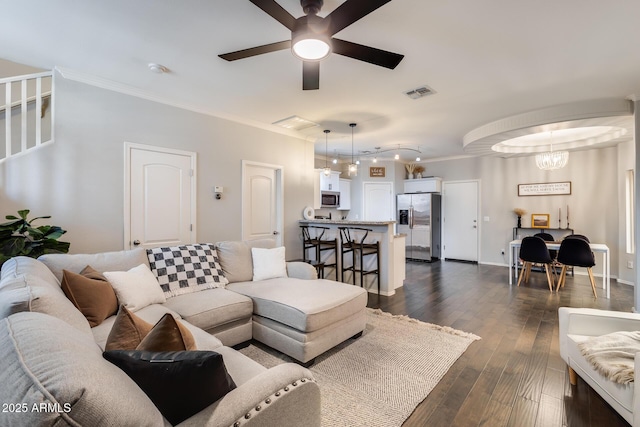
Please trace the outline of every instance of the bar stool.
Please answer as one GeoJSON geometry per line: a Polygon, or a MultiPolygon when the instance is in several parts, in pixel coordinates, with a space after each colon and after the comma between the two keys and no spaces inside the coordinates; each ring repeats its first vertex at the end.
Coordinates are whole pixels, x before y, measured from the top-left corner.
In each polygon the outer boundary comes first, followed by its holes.
{"type": "Polygon", "coordinates": [[[338,280],[337,253],[337,237],[334,239],[323,239],[325,232],[330,229],[327,227],[321,227],[304,225],[299,227],[302,229],[303,239],[303,262],[310,262],[318,271],[319,276],[324,279],[324,269],[327,267],[332,267],[335,269],[336,281],[338,280]],[[322,253],[329,250],[333,250],[335,253],[335,261],[332,263],[327,263],[322,261],[322,253]],[[315,249],[315,261],[307,257],[307,249],[315,249]],[[322,268],[318,268],[321,264],[322,268]]]}
{"type": "Polygon", "coordinates": [[[339,227],[342,251],[341,252],[342,270],[341,279],[344,283],[344,271],[352,271],[353,284],[356,285],[356,273],[360,273],[360,286],[364,288],[364,276],[371,274],[375,274],[377,278],[378,296],[380,293],[380,245],[379,241],[371,242],[365,242],[368,235],[372,230],[370,229],[355,227],[339,227]],[[373,270],[365,270],[364,265],[365,257],[376,255],[376,268],[373,270]],[[352,253],[352,265],[349,267],[345,267],[344,258],[344,254],[352,253]],[[357,240],[351,236],[351,231],[360,231],[364,232],[363,236],[357,240]]]}

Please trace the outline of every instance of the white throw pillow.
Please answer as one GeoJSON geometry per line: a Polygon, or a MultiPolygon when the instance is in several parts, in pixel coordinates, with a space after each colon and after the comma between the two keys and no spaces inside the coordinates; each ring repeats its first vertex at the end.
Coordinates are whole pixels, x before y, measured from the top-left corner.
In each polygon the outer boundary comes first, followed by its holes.
{"type": "Polygon", "coordinates": [[[278,247],[270,249],[256,248],[251,248],[253,264],[253,281],[265,280],[266,279],[282,277],[287,277],[287,273],[285,257],[285,247],[278,247]]]}
{"type": "Polygon", "coordinates": [[[133,312],[155,303],[162,303],[166,302],[165,296],[156,278],[147,265],[142,264],[127,271],[105,272],[103,273],[114,289],[120,305],[124,304],[126,308],[133,312]]]}

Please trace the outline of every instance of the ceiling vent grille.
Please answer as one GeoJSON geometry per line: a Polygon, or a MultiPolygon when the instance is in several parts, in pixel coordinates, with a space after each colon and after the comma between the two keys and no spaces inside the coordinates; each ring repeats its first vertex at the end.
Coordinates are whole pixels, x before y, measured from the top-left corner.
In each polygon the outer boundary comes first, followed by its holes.
{"type": "Polygon", "coordinates": [[[320,125],[316,123],[298,116],[293,116],[271,123],[274,125],[280,126],[289,129],[297,130],[298,131],[312,127],[318,126],[320,125]]]}
{"type": "Polygon", "coordinates": [[[409,98],[414,99],[418,99],[426,96],[431,95],[436,93],[433,89],[425,85],[418,88],[407,91],[405,93],[409,98]]]}

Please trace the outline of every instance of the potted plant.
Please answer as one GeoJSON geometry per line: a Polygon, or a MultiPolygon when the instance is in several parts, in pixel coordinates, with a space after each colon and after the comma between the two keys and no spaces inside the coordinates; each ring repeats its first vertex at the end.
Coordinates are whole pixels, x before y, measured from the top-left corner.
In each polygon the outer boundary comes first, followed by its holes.
{"type": "Polygon", "coordinates": [[[6,261],[12,257],[19,256],[25,256],[37,258],[41,255],[49,253],[67,253],[69,249],[70,243],[57,240],[67,231],[58,226],[44,225],[36,227],[32,226],[33,222],[39,219],[47,219],[52,217],[48,216],[36,217],[28,221],[27,216],[30,210],[20,210],[17,217],[13,215],[7,215],[5,218],[10,221],[0,225],[0,266],[6,261]]]}
{"type": "Polygon", "coordinates": [[[517,228],[521,228],[522,227],[521,218],[526,212],[524,209],[518,208],[514,208],[513,211],[517,216],[517,228]]]}
{"type": "Polygon", "coordinates": [[[407,171],[408,175],[407,174],[408,179],[414,179],[414,172],[417,165],[412,163],[410,164],[405,164],[405,167],[407,171]]]}
{"type": "Polygon", "coordinates": [[[425,170],[425,168],[421,165],[416,165],[414,169],[414,172],[417,179],[419,179],[423,178],[423,175],[422,175],[425,170]]]}

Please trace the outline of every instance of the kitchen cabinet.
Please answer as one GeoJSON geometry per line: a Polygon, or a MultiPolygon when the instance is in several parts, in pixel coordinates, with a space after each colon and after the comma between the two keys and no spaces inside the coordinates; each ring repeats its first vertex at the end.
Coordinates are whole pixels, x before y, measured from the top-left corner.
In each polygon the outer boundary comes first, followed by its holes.
{"type": "Polygon", "coordinates": [[[329,191],[338,192],[339,190],[340,181],[339,176],[341,172],[333,171],[329,176],[325,176],[323,172],[320,172],[320,191],[329,191]]]}
{"type": "Polygon", "coordinates": [[[351,210],[351,180],[347,179],[339,179],[340,204],[337,210],[351,210]]]}
{"type": "Polygon", "coordinates": [[[438,177],[429,177],[431,178],[414,179],[404,180],[404,193],[440,193],[442,185],[442,179],[438,177]]]}

